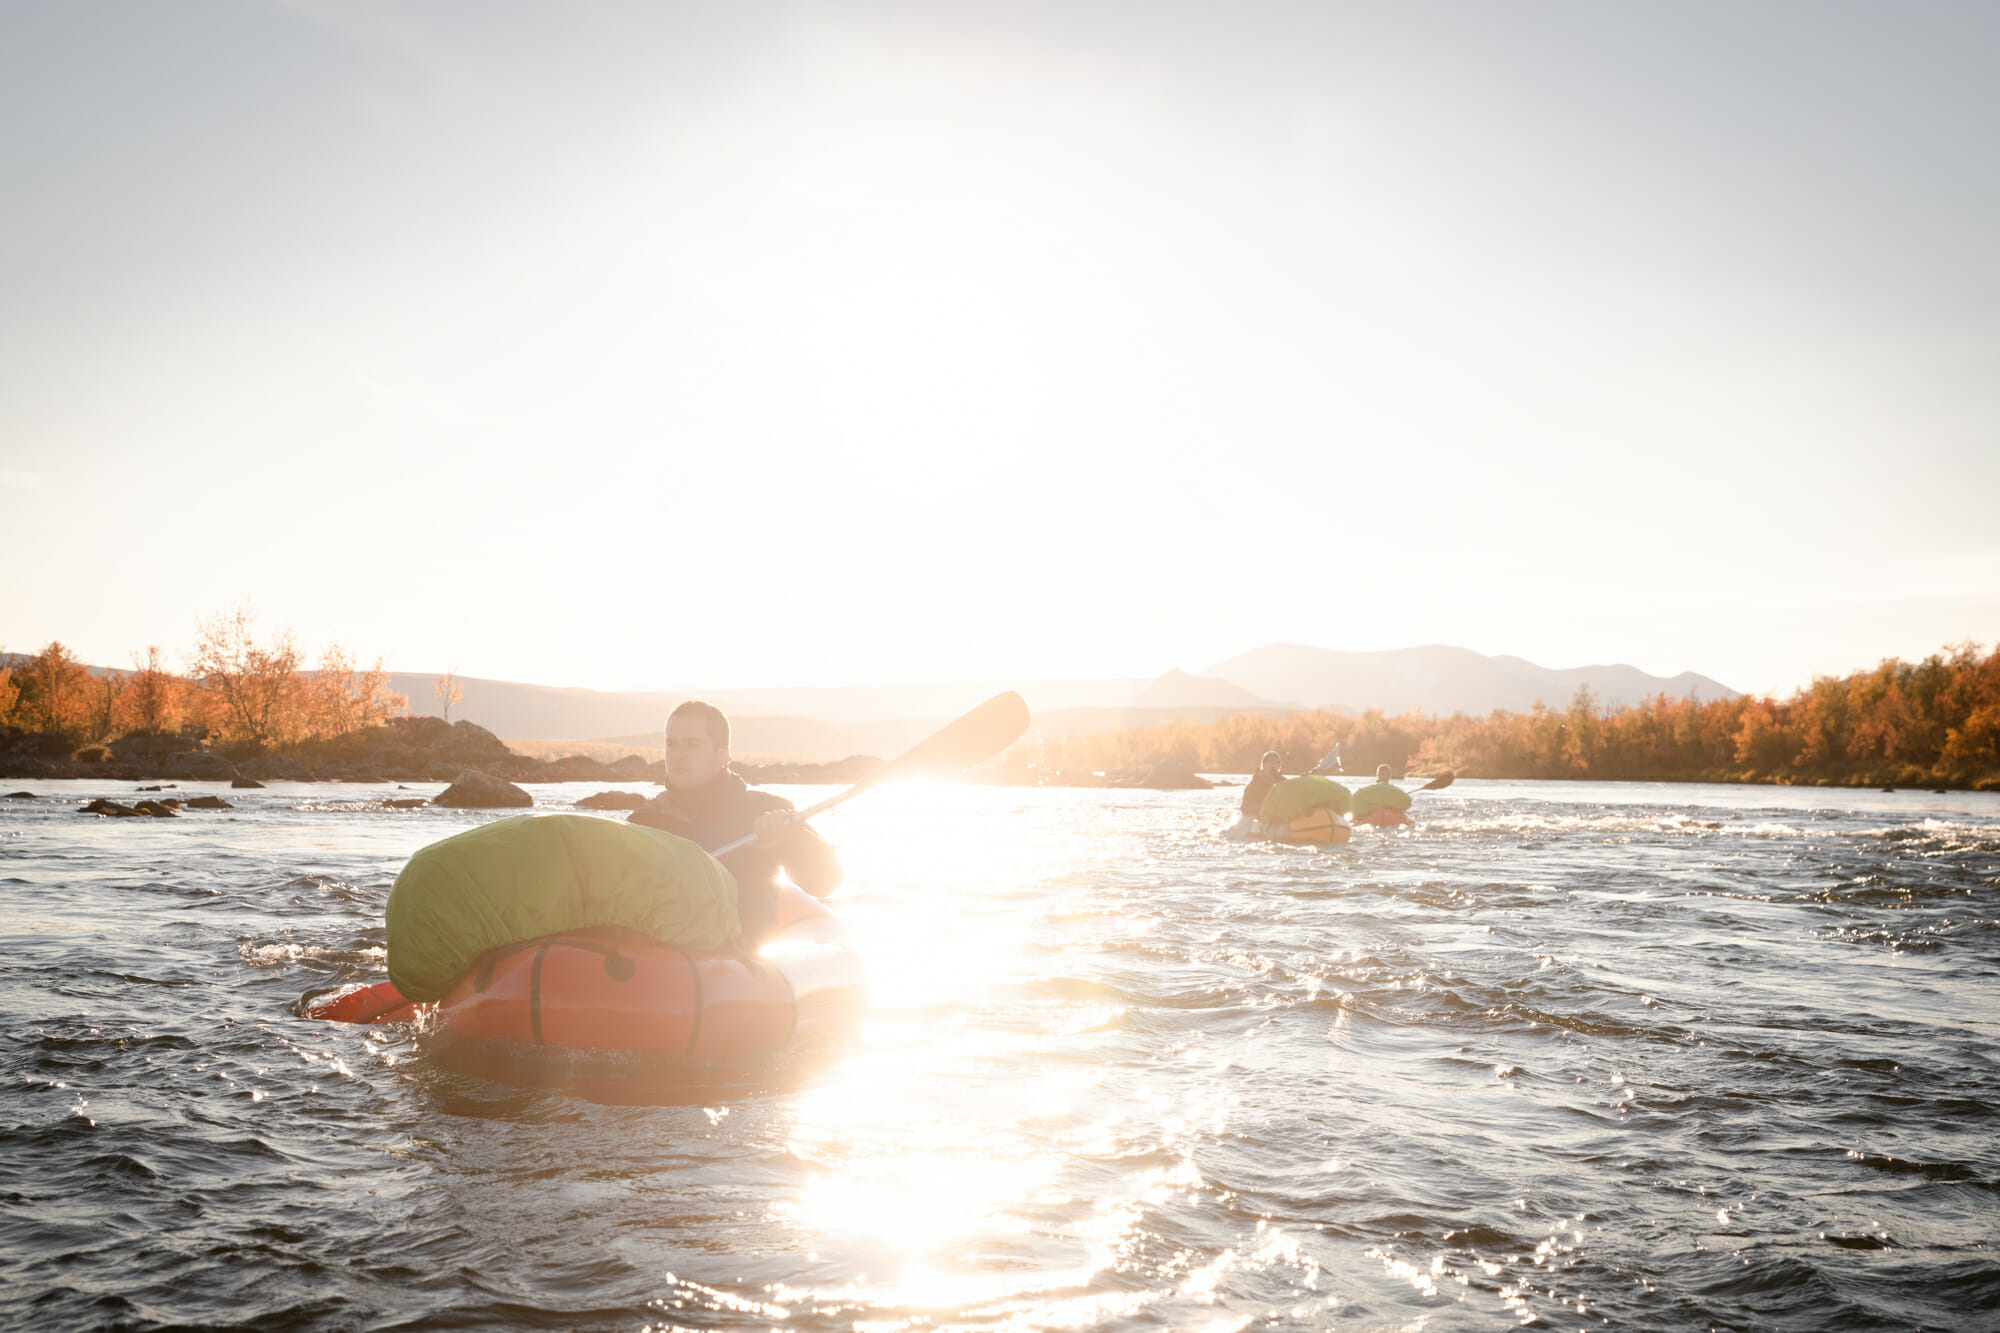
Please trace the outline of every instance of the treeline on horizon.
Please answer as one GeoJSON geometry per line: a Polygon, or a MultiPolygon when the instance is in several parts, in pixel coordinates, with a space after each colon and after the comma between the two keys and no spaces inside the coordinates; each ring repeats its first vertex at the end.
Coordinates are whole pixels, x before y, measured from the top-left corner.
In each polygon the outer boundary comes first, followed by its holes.
{"type": "Polygon", "coordinates": [[[1764,782],[1828,785],[1928,785],[2000,790],[2000,645],[1985,655],[1975,643],[1962,643],[1913,664],[1892,658],[1844,677],[1822,676],[1785,699],[1751,696],[1709,701],[1656,695],[1634,706],[1606,710],[1586,684],[1559,710],[1539,703],[1527,712],[1496,711],[1486,716],[1310,712],[1278,717],[1247,713],[1205,724],[1187,722],[1055,739],[1009,757],[1014,767],[1078,771],[1141,770],[1166,763],[1201,772],[1248,772],[1269,749],[1281,753],[1288,773],[1308,769],[1338,744],[1348,773],[1369,773],[1385,762],[1400,772],[1452,770],[1463,776],[1494,778],[1764,782]]]}
{"type": "MultiPolygon", "coordinates": [[[[103,759],[102,746],[135,734],[175,734],[193,727],[219,751],[236,756],[311,746],[379,725],[407,712],[407,696],[390,692],[382,658],[365,669],[337,642],[310,660],[287,627],[260,638],[250,611],[241,608],[198,623],[196,643],[184,674],[168,670],[166,653],[156,644],[132,653],[133,669],[94,673],[57,640],[30,657],[0,664],[0,727],[69,739],[78,749],[78,759],[103,759]]],[[[459,698],[455,680],[440,680],[440,697],[459,698]]]]}

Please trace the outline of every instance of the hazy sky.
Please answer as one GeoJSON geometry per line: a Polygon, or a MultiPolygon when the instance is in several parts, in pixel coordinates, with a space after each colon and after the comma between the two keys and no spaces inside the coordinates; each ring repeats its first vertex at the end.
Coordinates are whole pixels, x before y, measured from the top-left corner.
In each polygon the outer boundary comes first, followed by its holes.
{"type": "Polygon", "coordinates": [[[149,642],[185,652],[198,620],[247,599],[263,620],[407,669],[613,688],[1149,675],[1282,640],[1361,650],[1443,641],[1559,666],[1614,660],[1766,690],[2000,631],[2000,5],[1985,3],[940,4],[45,3],[0,0],[0,647],[30,652],[53,637],[109,665],[149,642]]]}

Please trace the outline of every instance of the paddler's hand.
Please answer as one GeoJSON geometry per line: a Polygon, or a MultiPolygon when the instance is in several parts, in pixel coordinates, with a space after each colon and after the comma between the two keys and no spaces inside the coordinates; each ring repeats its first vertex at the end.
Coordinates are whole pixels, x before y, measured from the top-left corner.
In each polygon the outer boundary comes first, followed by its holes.
{"type": "Polygon", "coordinates": [[[759,844],[768,849],[776,847],[788,839],[798,823],[795,813],[791,811],[773,810],[760,815],[753,821],[752,830],[759,844]]]}

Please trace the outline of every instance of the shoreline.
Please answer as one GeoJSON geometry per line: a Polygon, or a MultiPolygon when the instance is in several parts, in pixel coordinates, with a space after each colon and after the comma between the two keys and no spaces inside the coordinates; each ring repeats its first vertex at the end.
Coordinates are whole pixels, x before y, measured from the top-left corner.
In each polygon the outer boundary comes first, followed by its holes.
{"type": "MultiPolygon", "coordinates": [[[[661,763],[606,763],[574,756],[545,762],[515,756],[515,761],[484,765],[394,766],[378,769],[347,765],[330,774],[312,770],[261,777],[245,775],[235,766],[171,764],[162,766],[53,760],[20,760],[0,753],[0,782],[211,783],[252,790],[276,783],[327,786],[379,786],[414,783],[451,784],[473,773],[515,784],[545,786],[575,783],[664,785],[661,763]]],[[[2000,795],[2000,782],[1943,783],[1852,779],[1778,779],[1723,775],[1692,777],[1605,777],[1460,774],[1458,780],[1608,785],[1718,786],[1896,793],[2000,795]]],[[[964,774],[944,780],[985,787],[1164,791],[1241,789],[1248,774],[1209,773],[1160,778],[1150,772],[964,774]]],[[[873,776],[885,762],[868,756],[819,763],[732,764],[730,768],[751,785],[849,786],[873,776]]],[[[1345,783],[1367,785],[1371,776],[1331,774],[1345,783]]],[[[1404,774],[1396,781],[1417,781],[1427,774],[1404,774]]]]}
{"type": "MultiPolygon", "coordinates": [[[[182,734],[132,733],[104,744],[79,746],[67,735],[0,728],[0,781],[81,780],[145,783],[215,780],[250,789],[270,781],[327,783],[456,782],[472,773],[505,783],[617,782],[663,784],[665,763],[630,753],[610,761],[580,754],[545,759],[517,753],[490,731],[465,721],[449,724],[432,717],[403,717],[338,738],[270,750],[210,749],[182,734]]],[[[1719,771],[1671,776],[1494,774],[1469,764],[1456,770],[1461,777],[1505,781],[1704,784],[1890,791],[2000,792],[2000,775],[1951,780],[1903,771],[1813,775],[1719,771]]],[[[990,786],[1160,790],[1194,790],[1241,785],[1246,776],[1204,773],[1176,760],[1159,760],[1144,766],[1019,768],[995,763],[957,779],[990,786]]],[[[731,768],[752,785],[852,785],[875,778],[887,764],[880,757],[853,755],[838,760],[806,763],[732,763],[731,768]]],[[[1404,780],[1425,777],[1433,765],[1421,762],[1404,780]]],[[[1365,785],[1371,774],[1331,775],[1365,785]]]]}

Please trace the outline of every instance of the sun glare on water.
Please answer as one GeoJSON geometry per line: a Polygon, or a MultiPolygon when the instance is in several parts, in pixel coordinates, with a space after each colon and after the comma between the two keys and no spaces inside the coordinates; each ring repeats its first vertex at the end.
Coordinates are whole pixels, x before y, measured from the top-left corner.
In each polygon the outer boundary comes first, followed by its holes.
{"type": "Polygon", "coordinates": [[[1104,1214],[1094,1236],[1051,1246],[1044,1219],[1073,1203],[1058,1178],[1064,1157],[1045,1150],[1050,1131],[1101,1137],[1101,1127],[1076,1126],[1077,1103],[1094,1092],[1100,1076],[1089,1067],[1053,1059],[1065,1036],[1042,1026],[1004,1020],[1006,1010],[1035,1004],[1037,963],[1032,914],[1020,911],[1021,896],[1045,879],[1052,848],[1015,842],[986,807],[1006,797],[989,791],[970,801],[960,785],[901,786],[826,827],[847,860],[850,882],[842,915],[867,962],[871,1002],[860,1045],[822,1085],[797,1098],[788,1149],[815,1168],[814,1178],[778,1211],[804,1243],[862,1259],[866,1292],[817,1293],[912,1309],[1010,1308],[1029,1301],[1039,1328],[1088,1323],[1112,1313],[1094,1296],[1064,1314],[1045,1302],[1053,1292],[1070,1304],[1116,1251],[1116,1213],[1104,1214]]]}

